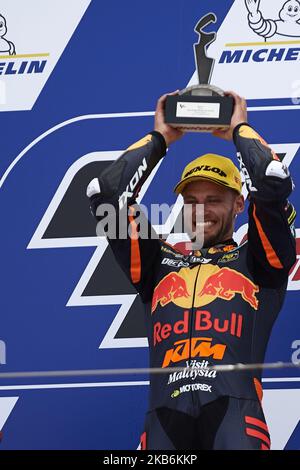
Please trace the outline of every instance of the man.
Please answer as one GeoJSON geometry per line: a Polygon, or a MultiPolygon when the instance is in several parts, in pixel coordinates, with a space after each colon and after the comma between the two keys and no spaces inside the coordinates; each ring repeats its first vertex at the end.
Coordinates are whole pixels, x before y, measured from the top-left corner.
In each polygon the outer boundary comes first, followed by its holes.
{"type": "Polygon", "coordinates": [[[244,208],[239,171],[229,159],[211,154],[199,158],[188,164],[174,192],[182,194],[185,202],[193,205],[190,232],[204,231],[204,245],[200,250],[183,252],[156,238],[138,238],[135,201],[140,188],[152,170],[171,144],[183,136],[182,132],[166,124],[164,118],[165,95],[158,100],[155,117],[155,130],[135,144],[88,186],[87,194],[90,198],[93,212],[100,221],[101,203],[111,203],[117,209],[125,210],[124,199],[129,204],[128,223],[131,235],[126,239],[108,239],[118,262],[137,290],[146,306],[151,368],[179,368],[164,374],[150,374],[150,406],[141,440],[142,449],[270,449],[270,440],[261,405],[261,373],[256,370],[223,373],[211,369],[212,365],[262,362],[272,327],[283,303],[289,271],[295,261],[295,241],[292,233],[295,211],[287,200],[293,185],[288,171],[264,141],[247,123],[246,101],[231,92],[235,103],[230,129],[222,132],[215,132],[215,136],[234,140],[248,187],[250,197],[248,240],[239,247],[232,239],[235,218],[244,208]],[[204,204],[204,221],[197,224],[194,208],[199,204],[204,204]]]}

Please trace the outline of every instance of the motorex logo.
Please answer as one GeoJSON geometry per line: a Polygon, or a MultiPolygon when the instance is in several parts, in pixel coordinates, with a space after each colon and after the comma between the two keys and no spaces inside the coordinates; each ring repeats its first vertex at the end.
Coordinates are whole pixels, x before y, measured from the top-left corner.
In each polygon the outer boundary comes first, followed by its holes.
{"type": "Polygon", "coordinates": [[[0,19],[0,111],[31,110],[55,67],[60,57],[72,36],[91,1],[92,0],[78,0],[70,5],[69,0],[44,0],[42,8],[38,7],[35,0],[29,0],[22,2],[15,0],[3,0],[1,4],[0,19]]]}
{"type": "MultiPolygon", "coordinates": [[[[295,85],[290,77],[298,77],[298,73],[300,57],[300,0],[271,0],[236,0],[229,11],[218,31],[216,41],[209,46],[208,55],[216,60],[211,79],[213,84],[224,89],[233,89],[248,99],[266,99],[295,98],[295,85]]],[[[191,79],[190,86],[196,82],[196,72],[191,79]]]]}

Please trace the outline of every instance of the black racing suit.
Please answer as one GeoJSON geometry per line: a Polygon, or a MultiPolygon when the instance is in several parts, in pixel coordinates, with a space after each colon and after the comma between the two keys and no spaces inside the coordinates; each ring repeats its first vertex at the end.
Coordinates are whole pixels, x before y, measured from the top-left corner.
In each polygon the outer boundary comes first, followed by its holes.
{"type": "MultiPolygon", "coordinates": [[[[163,374],[150,374],[150,404],[142,440],[142,447],[152,449],[268,449],[271,444],[260,403],[261,395],[261,371],[218,372],[208,369],[213,365],[244,363],[262,363],[272,327],[282,306],[286,290],[289,271],[295,262],[295,241],[293,231],[295,211],[287,199],[292,190],[293,184],[287,169],[259,135],[247,124],[240,124],[234,131],[234,140],[249,193],[249,224],[247,240],[239,246],[232,240],[195,252],[183,251],[156,237],[144,239],[132,236],[125,239],[109,239],[109,243],[118,262],[140,295],[145,306],[151,368],[178,367],[185,370],[163,374]]],[[[88,190],[92,211],[98,220],[103,220],[103,215],[95,214],[102,203],[110,203],[119,211],[125,211],[127,202],[130,209],[126,222],[133,236],[137,229],[136,217],[141,216],[135,202],[140,188],[156,164],[166,154],[166,145],[162,135],[154,131],[131,147],[116,161],[90,183],[88,190]]],[[[149,223],[149,233],[153,233],[149,223]]]]}

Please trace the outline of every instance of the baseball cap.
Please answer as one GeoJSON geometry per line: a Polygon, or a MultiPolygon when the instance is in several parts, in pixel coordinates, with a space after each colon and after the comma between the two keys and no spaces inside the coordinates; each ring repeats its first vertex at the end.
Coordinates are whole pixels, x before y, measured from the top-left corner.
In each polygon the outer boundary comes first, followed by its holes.
{"type": "Polygon", "coordinates": [[[189,183],[199,179],[208,180],[226,187],[233,189],[241,194],[242,185],[240,173],[238,169],[229,158],[215,154],[206,154],[197,158],[191,162],[185,167],[180,180],[175,187],[174,192],[179,195],[189,183]]]}

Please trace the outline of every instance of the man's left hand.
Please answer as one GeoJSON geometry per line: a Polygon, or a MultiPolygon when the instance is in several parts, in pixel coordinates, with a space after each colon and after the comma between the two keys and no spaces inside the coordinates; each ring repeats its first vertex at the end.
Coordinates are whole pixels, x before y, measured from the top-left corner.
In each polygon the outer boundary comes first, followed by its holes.
{"type": "Polygon", "coordinates": [[[233,97],[234,101],[234,108],[230,126],[230,128],[224,131],[213,131],[213,135],[217,137],[222,138],[226,140],[232,140],[233,136],[233,132],[236,126],[242,123],[247,123],[247,105],[246,100],[238,95],[234,91],[229,91],[224,93],[226,94],[224,95],[233,97]]]}

